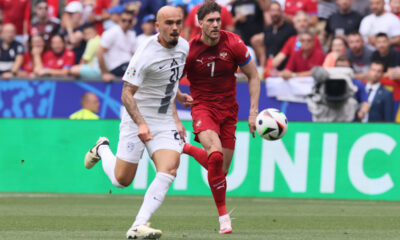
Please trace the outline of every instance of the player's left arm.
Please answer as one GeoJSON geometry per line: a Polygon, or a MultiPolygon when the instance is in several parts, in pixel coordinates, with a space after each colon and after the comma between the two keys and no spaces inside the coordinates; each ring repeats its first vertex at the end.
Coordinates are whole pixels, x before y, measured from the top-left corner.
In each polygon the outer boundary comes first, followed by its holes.
{"type": "Polygon", "coordinates": [[[182,105],[185,107],[190,107],[193,103],[193,98],[189,95],[185,93],[182,93],[178,87],[176,98],[176,102],[177,101],[182,105]]]}
{"type": "Polygon", "coordinates": [[[242,72],[245,74],[248,79],[249,85],[250,104],[250,108],[248,120],[249,129],[254,139],[255,135],[255,131],[256,127],[255,123],[258,112],[258,106],[260,94],[260,81],[259,77],[255,63],[251,60],[245,65],[240,67],[242,72]]]}

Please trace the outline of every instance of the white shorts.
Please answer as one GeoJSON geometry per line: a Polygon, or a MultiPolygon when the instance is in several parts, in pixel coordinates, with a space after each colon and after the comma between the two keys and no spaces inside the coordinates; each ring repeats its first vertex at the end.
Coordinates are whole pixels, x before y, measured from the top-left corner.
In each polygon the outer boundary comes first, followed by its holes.
{"type": "Polygon", "coordinates": [[[184,144],[180,137],[179,133],[176,129],[172,130],[171,129],[165,130],[150,130],[155,128],[152,128],[149,124],[150,131],[152,135],[152,140],[143,143],[140,139],[137,134],[137,125],[130,121],[121,121],[118,148],[116,156],[120,159],[128,162],[137,164],[142,157],[144,149],[145,147],[147,149],[149,156],[152,156],[157,150],[164,149],[172,150],[181,153],[183,149],[184,144]]]}

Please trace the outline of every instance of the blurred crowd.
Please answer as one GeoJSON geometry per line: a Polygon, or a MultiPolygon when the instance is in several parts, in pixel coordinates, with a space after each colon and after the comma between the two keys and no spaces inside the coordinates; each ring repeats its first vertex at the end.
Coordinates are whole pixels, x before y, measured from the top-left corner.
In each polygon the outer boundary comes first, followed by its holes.
{"type": "MultiPolygon", "coordinates": [[[[356,90],[354,97],[359,103],[356,116],[357,121],[394,121],[394,110],[400,98],[400,0],[226,0],[206,0],[218,2],[223,7],[221,17],[222,28],[239,34],[249,49],[263,78],[278,77],[285,79],[312,76],[312,69],[320,65],[326,69],[342,67],[352,68],[353,73],[351,77],[356,90]],[[384,94],[378,105],[379,117],[372,119],[373,103],[380,94],[384,94]]],[[[102,79],[107,82],[123,75],[132,56],[137,48],[147,38],[157,33],[155,23],[157,10],[166,4],[179,6],[185,17],[182,37],[189,40],[201,31],[195,13],[204,0],[21,0],[0,0],[0,74],[3,79],[15,77],[34,78],[45,76],[89,78],[102,79]]]]}

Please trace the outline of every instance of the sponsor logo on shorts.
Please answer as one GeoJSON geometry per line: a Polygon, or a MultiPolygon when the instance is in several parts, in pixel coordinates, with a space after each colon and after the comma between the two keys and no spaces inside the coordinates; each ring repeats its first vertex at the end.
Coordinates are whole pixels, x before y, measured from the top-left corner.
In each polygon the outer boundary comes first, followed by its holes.
{"type": "Polygon", "coordinates": [[[134,150],[135,146],[136,145],[132,142],[128,142],[127,145],[127,150],[128,152],[132,152],[134,150]]]}
{"type": "Polygon", "coordinates": [[[201,120],[198,120],[196,123],[196,127],[200,127],[201,123],[202,123],[201,120]]]}

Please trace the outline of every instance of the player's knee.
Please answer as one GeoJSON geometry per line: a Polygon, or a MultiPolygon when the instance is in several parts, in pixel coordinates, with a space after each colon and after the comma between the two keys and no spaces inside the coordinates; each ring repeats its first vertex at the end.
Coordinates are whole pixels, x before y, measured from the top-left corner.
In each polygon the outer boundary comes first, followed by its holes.
{"type": "Polygon", "coordinates": [[[123,188],[129,186],[133,180],[133,177],[129,176],[122,175],[120,174],[116,174],[115,177],[117,182],[115,185],[114,183],[112,184],[118,187],[123,188]]]}

